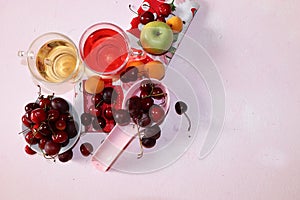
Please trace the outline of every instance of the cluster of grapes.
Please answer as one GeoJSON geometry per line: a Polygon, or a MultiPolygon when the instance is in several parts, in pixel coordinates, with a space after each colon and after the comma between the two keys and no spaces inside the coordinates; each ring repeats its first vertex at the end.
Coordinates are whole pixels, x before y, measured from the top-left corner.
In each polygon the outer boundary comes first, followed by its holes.
{"type": "MultiPolygon", "coordinates": [[[[171,13],[175,8],[174,4],[174,0],[173,2],[169,4],[170,3],[164,3],[160,4],[155,12],[157,15],[155,20],[155,18],[154,14],[150,11],[146,11],[139,15],[139,20],[141,24],[145,25],[150,22],[155,21],[159,21],[166,22],[166,19],[171,13]]],[[[131,5],[129,5],[130,10],[138,15],[139,14],[132,10],[131,5]]],[[[145,4],[142,6],[150,6],[146,4],[145,4]]]]}
{"type": "Polygon", "coordinates": [[[126,102],[125,109],[119,109],[114,112],[114,118],[117,124],[124,126],[129,124],[132,122],[137,125],[141,147],[150,148],[156,145],[156,140],[161,136],[161,130],[159,126],[164,119],[166,114],[162,106],[165,104],[166,94],[163,90],[159,84],[153,82],[149,79],[145,79],[141,81],[138,89],[126,102]],[[139,131],[140,126],[145,129],[143,131],[139,131]]]}
{"type": "Polygon", "coordinates": [[[119,96],[117,91],[111,86],[106,86],[101,93],[98,93],[91,96],[91,101],[92,103],[86,112],[82,113],[81,118],[81,124],[87,127],[91,125],[92,126],[94,130],[109,133],[111,129],[115,124],[113,113],[113,105],[111,104],[115,104],[119,96]]]}
{"type": "Polygon", "coordinates": [[[25,140],[28,144],[25,146],[25,150],[28,154],[32,155],[36,153],[31,147],[33,145],[37,145],[43,154],[45,158],[54,158],[58,155],[59,161],[66,162],[73,157],[73,153],[71,149],[61,154],[59,154],[62,147],[66,147],[69,143],[70,139],[76,137],[79,132],[78,129],[78,124],[75,122],[70,110],[68,102],[64,99],[59,97],[54,97],[54,95],[50,95],[45,98],[39,91],[39,98],[34,102],[28,103],[25,107],[25,113],[22,117],[22,121],[23,125],[28,128],[24,131],[25,133],[25,140]]]}

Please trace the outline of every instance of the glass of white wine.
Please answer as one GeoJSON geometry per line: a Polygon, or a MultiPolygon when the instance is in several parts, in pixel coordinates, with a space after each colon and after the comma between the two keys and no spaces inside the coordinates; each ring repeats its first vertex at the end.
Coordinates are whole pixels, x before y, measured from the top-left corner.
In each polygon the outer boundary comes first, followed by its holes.
{"type": "Polygon", "coordinates": [[[31,44],[28,51],[19,51],[18,55],[22,57],[26,57],[27,61],[28,67],[32,75],[36,80],[45,84],[53,84],[55,85],[67,82],[70,83],[75,83],[80,80],[83,74],[84,70],[78,51],[77,47],[71,39],[64,35],[59,33],[51,32],[42,35],[35,39],[31,44]]]}

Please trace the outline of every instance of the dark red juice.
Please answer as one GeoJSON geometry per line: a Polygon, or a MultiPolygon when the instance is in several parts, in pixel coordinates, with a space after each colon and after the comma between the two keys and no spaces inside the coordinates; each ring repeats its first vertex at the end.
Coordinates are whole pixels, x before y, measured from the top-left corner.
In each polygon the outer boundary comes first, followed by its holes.
{"type": "Polygon", "coordinates": [[[118,32],[111,29],[101,29],[92,33],[86,40],[83,51],[84,61],[91,69],[97,72],[103,73],[109,73],[114,74],[120,70],[119,68],[123,65],[127,58],[129,53],[128,50],[127,42],[123,36],[118,32]]]}

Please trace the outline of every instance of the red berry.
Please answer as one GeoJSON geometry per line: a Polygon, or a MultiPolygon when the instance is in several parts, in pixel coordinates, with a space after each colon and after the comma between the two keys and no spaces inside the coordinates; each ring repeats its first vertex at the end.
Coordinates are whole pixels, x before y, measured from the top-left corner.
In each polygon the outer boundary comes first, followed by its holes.
{"type": "Polygon", "coordinates": [[[158,105],[154,104],[149,110],[149,115],[152,121],[158,123],[162,121],[165,115],[165,113],[162,107],[158,105]]]}
{"type": "Polygon", "coordinates": [[[121,126],[125,126],[129,124],[131,120],[130,117],[129,112],[127,110],[123,109],[118,109],[120,110],[116,110],[114,114],[114,118],[115,122],[119,124],[121,126]]]}
{"type": "Polygon", "coordinates": [[[99,131],[103,130],[106,126],[106,121],[103,117],[99,116],[99,117],[93,119],[92,123],[92,127],[96,130],[99,131]]]}
{"type": "Polygon", "coordinates": [[[52,136],[52,140],[56,143],[61,143],[59,144],[63,143],[68,140],[68,134],[64,131],[59,131],[55,132],[52,136]]]}
{"type": "Polygon", "coordinates": [[[25,140],[29,145],[33,145],[38,143],[38,140],[37,140],[32,132],[33,131],[29,131],[25,136],[25,140]]]}
{"type": "Polygon", "coordinates": [[[98,107],[102,105],[103,103],[103,97],[101,93],[97,93],[99,94],[95,94],[94,97],[93,95],[91,99],[92,103],[96,106],[94,107],[98,107]]]}
{"type": "Polygon", "coordinates": [[[50,121],[54,121],[58,120],[59,116],[60,116],[60,112],[59,111],[55,109],[52,109],[48,111],[48,120],[50,121]]]}
{"type": "Polygon", "coordinates": [[[32,128],[31,130],[33,134],[36,139],[40,139],[43,138],[43,135],[40,133],[39,128],[40,125],[39,124],[35,124],[32,128]]]}
{"type": "Polygon", "coordinates": [[[60,144],[55,142],[51,140],[50,140],[46,142],[44,148],[45,153],[50,156],[53,156],[58,154],[60,150],[61,146],[60,144]]]}
{"type": "Polygon", "coordinates": [[[59,120],[55,122],[55,125],[56,129],[61,130],[61,131],[65,130],[66,126],[66,122],[63,120],[59,120]]]}
{"type": "Polygon", "coordinates": [[[61,113],[65,113],[69,111],[69,106],[68,102],[64,99],[59,97],[55,97],[57,98],[52,99],[51,104],[52,108],[55,109],[59,110],[61,113]]]}
{"type": "Polygon", "coordinates": [[[140,18],[140,22],[144,25],[150,22],[154,21],[154,17],[153,13],[150,12],[150,11],[146,11],[142,14],[141,14],[139,18],[140,18]]]}
{"type": "Polygon", "coordinates": [[[163,91],[160,87],[154,87],[151,95],[153,98],[158,100],[162,99],[165,95],[163,91]]]}
{"type": "Polygon", "coordinates": [[[89,113],[94,116],[100,116],[101,114],[101,108],[99,107],[95,107],[95,105],[91,105],[89,108],[89,113]]]}
{"type": "Polygon", "coordinates": [[[31,120],[29,120],[24,114],[22,117],[22,123],[27,127],[31,127],[32,123],[31,120]]]}
{"type": "Polygon", "coordinates": [[[37,108],[33,110],[32,109],[30,116],[31,121],[34,123],[40,123],[46,120],[47,116],[45,111],[43,111],[45,110],[41,108],[37,108]]]}
{"type": "Polygon", "coordinates": [[[51,100],[47,98],[44,98],[40,100],[39,103],[39,107],[43,109],[49,109],[51,106],[51,100]]]}
{"type": "Polygon", "coordinates": [[[172,12],[171,5],[166,3],[162,3],[164,4],[160,4],[158,7],[158,14],[165,17],[168,17],[171,12],[172,12]]]}
{"type": "Polygon", "coordinates": [[[65,130],[68,135],[69,138],[73,138],[79,134],[79,127],[77,122],[73,121],[68,121],[70,122],[67,122],[66,128],[65,130]]]}
{"type": "Polygon", "coordinates": [[[44,149],[46,142],[50,140],[51,139],[46,138],[42,138],[39,140],[39,144],[38,144],[40,149],[44,149]]]}
{"type": "Polygon", "coordinates": [[[156,20],[157,21],[166,22],[166,20],[164,16],[160,15],[159,15],[156,20]]]}
{"type": "Polygon", "coordinates": [[[72,149],[69,150],[63,153],[58,155],[58,159],[62,162],[67,162],[72,159],[73,155],[73,153],[72,149]]]}
{"type": "Polygon", "coordinates": [[[90,113],[82,113],[81,118],[81,123],[85,126],[86,126],[90,125],[92,121],[92,117],[90,113]]]}
{"type": "Polygon", "coordinates": [[[113,112],[111,107],[108,107],[104,109],[104,117],[108,120],[113,120],[114,119],[113,112]]]}
{"type": "Polygon", "coordinates": [[[156,140],[152,138],[142,138],[142,145],[146,148],[151,148],[155,146],[156,142],[156,140]]]}
{"type": "Polygon", "coordinates": [[[40,106],[36,103],[29,103],[25,106],[25,110],[26,112],[29,111],[34,110],[34,109],[39,107],[40,106]]]}
{"type": "Polygon", "coordinates": [[[26,145],[25,147],[25,151],[27,154],[32,155],[36,154],[36,152],[35,151],[31,149],[29,145],[26,145]]]}
{"type": "Polygon", "coordinates": [[[46,123],[42,123],[40,124],[36,124],[32,127],[32,131],[35,137],[35,138],[40,139],[44,136],[52,135],[51,134],[51,132],[48,125],[46,123]]]}
{"type": "Polygon", "coordinates": [[[72,115],[71,114],[67,112],[68,113],[64,113],[60,114],[60,115],[58,119],[58,120],[62,120],[68,122],[69,121],[73,121],[74,120],[72,115]]]}
{"type": "Polygon", "coordinates": [[[84,156],[89,156],[93,151],[93,147],[90,143],[86,142],[82,144],[81,143],[80,150],[81,154],[84,156]]]}

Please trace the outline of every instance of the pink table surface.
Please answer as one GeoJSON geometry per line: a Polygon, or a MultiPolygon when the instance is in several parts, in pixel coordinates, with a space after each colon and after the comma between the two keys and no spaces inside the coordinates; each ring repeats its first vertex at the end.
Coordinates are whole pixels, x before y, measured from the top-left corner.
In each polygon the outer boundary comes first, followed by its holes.
{"type": "MultiPolygon", "coordinates": [[[[300,106],[300,85],[297,81],[300,74],[300,30],[299,15],[300,2],[291,0],[284,1],[278,0],[257,0],[201,1],[201,7],[187,33],[206,49],[217,65],[224,82],[226,93],[226,120],[221,138],[212,153],[203,160],[198,160],[199,148],[196,141],[180,160],[168,167],[154,173],[138,175],[127,174],[115,172],[101,173],[88,163],[72,162],[64,164],[48,162],[38,156],[30,157],[23,152],[24,142],[23,138],[17,134],[21,125],[20,119],[25,104],[35,98],[37,92],[26,68],[16,54],[19,49],[26,50],[33,39],[44,32],[55,31],[66,33],[77,43],[84,29],[96,22],[109,21],[117,24],[125,29],[129,27],[130,19],[135,15],[127,9],[129,2],[138,6],[141,0],[121,1],[72,1],[72,3],[59,1],[8,1],[0,0],[0,20],[1,30],[0,34],[1,80],[1,129],[0,161],[1,199],[103,199],[144,200],[221,199],[270,199],[275,200],[300,198],[300,138],[299,134],[300,106]]],[[[62,94],[66,98],[72,99],[72,92],[62,94]]]]}

